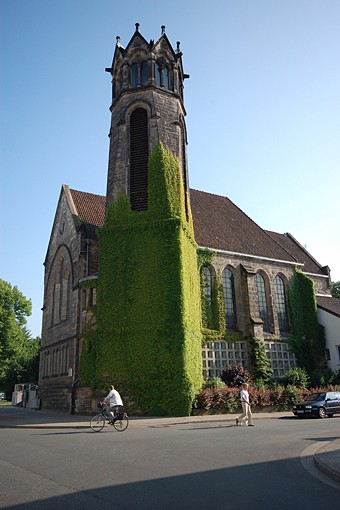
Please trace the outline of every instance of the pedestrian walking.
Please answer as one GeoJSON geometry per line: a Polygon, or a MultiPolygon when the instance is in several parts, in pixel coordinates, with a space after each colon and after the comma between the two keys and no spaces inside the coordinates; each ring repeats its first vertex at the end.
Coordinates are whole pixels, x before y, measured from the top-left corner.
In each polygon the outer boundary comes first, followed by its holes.
{"type": "Polygon", "coordinates": [[[246,419],[247,421],[248,426],[249,426],[253,427],[252,418],[251,406],[249,400],[249,395],[248,390],[249,386],[246,382],[242,385],[242,389],[240,392],[240,397],[242,408],[242,414],[237,417],[236,420],[236,425],[242,425],[243,420],[246,419]]]}

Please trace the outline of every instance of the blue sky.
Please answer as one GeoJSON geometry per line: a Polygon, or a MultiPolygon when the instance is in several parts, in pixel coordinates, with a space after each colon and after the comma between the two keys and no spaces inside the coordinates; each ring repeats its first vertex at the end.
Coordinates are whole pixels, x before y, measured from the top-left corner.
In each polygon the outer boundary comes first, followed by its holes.
{"type": "Polygon", "coordinates": [[[185,82],[185,103],[187,114],[189,172],[191,188],[227,196],[263,228],[283,233],[290,232],[321,264],[330,266],[333,281],[340,280],[339,200],[340,180],[340,75],[339,65],[340,31],[340,2],[336,0],[287,0],[283,2],[268,0],[171,1],[57,0],[0,0],[1,83],[0,96],[1,189],[0,212],[0,277],[18,287],[25,296],[32,299],[33,313],[27,322],[33,336],[40,335],[43,298],[43,264],[62,183],[79,190],[105,195],[108,155],[109,108],[111,97],[110,75],[103,70],[111,65],[117,34],[125,47],[134,33],[136,21],[140,23],[140,31],[147,40],[159,38],[163,23],[173,47],[180,40],[185,71],[191,78],[185,82]]]}

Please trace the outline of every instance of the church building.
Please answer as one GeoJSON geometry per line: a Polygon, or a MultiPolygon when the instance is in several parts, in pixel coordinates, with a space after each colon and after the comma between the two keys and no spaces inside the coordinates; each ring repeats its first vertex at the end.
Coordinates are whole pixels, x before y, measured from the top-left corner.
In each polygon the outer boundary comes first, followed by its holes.
{"type": "MultiPolygon", "coordinates": [[[[229,365],[240,364],[251,371],[251,338],[263,340],[275,379],[280,380],[287,369],[297,366],[297,361],[287,342],[293,324],[288,301],[290,283],[297,270],[313,282],[315,295],[327,307],[331,283],[329,267],[321,266],[291,234],[265,231],[226,197],[189,188],[184,97],[184,82],[189,76],[184,73],[180,43],[173,48],[162,25],[159,40],[147,42],[136,23],[136,30],[125,49],[118,36],[111,67],[105,70],[111,75],[112,93],[109,159],[106,195],[97,195],[62,185],[45,261],[43,316],[39,382],[39,397],[43,407],[83,413],[91,411],[112,381],[126,398],[136,401],[136,407],[147,412],[157,412],[156,408],[145,409],[141,395],[152,391],[152,385],[159,385],[165,393],[169,388],[168,412],[185,414],[191,401],[181,411],[171,400],[171,394],[192,393],[199,391],[202,381],[216,377],[229,365]],[[158,166],[149,162],[156,150],[156,162],[172,167],[174,158],[179,169],[160,176],[158,166]],[[106,357],[116,360],[112,364],[99,361],[106,357]]],[[[165,409],[160,407],[159,414],[165,414],[165,409]]]]}

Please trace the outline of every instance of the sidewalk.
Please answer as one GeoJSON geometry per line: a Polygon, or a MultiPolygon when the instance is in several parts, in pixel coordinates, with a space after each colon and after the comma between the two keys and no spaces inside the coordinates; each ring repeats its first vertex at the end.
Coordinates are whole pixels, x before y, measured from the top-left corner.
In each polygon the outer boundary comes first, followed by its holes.
{"type": "MultiPolygon", "coordinates": [[[[76,429],[89,429],[91,416],[75,415],[45,410],[34,410],[27,408],[23,408],[4,405],[0,407],[0,428],[51,429],[55,428],[76,429]]],[[[235,424],[235,419],[236,415],[230,414],[221,414],[219,415],[209,415],[182,417],[129,417],[130,423],[129,427],[138,428],[148,427],[152,428],[167,427],[182,424],[219,423],[228,423],[235,424]]],[[[317,467],[329,476],[340,483],[340,438],[328,442],[314,453],[314,461],[317,467]]],[[[271,413],[253,413],[253,420],[256,426],[256,420],[263,419],[294,419],[291,412],[275,412],[271,413]]]]}

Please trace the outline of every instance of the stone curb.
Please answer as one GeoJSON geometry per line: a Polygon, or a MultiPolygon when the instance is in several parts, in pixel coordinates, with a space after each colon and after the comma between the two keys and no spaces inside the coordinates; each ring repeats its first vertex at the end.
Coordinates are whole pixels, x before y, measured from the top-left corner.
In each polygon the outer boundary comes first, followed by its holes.
{"type": "MultiPolygon", "coordinates": [[[[338,469],[332,466],[332,461],[323,460],[327,456],[338,455],[334,453],[337,449],[336,444],[340,446],[340,440],[333,440],[326,445],[321,447],[314,453],[313,458],[314,462],[318,469],[319,469],[325,474],[337,482],[340,482],[340,473],[338,469]]],[[[340,469],[340,454],[339,456],[339,467],[340,469]]]]}

